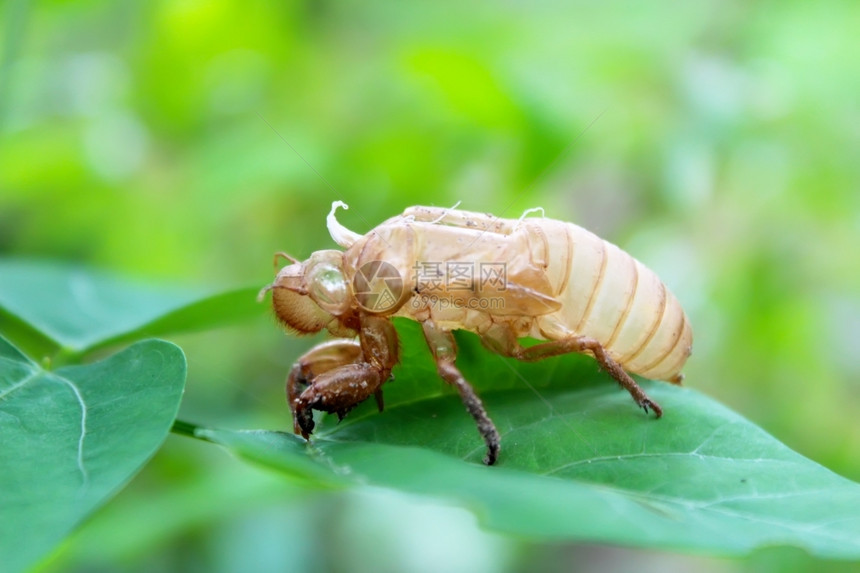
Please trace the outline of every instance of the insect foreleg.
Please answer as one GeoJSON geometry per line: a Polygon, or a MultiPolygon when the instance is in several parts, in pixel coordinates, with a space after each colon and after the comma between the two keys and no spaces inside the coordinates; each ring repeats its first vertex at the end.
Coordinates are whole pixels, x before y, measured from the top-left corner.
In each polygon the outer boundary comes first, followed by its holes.
{"type": "Polygon", "coordinates": [[[295,402],[294,425],[298,427],[301,434],[307,439],[315,427],[311,412],[314,409],[337,414],[341,419],[358,404],[378,392],[380,387],[388,378],[388,374],[367,363],[358,363],[338,367],[315,378],[311,385],[301,393],[295,402]]]}
{"type": "Polygon", "coordinates": [[[491,465],[497,460],[500,449],[500,436],[495,426],[487,414],[479,397],[454,364],[456,357],[456,346],[454,338],[450,332],[441,329],[429,320],[422,323],[425,337],[436,362],[437,371],[442,379],[456,388],[467,410],[474,419],[487,446],[487,454],[483,461],[486,465],[491,465]]]}
{"type": "Polygon", "coordinates": [[[314,423],[312,413],[314,409],[337,414],[341,419],[355,406],[374,394],[380,412],[383,407],[381,386],[389,379],[391,371],[398,359],[398,344],[396,332],[388,320],[378,317],[363,317],[361,321],[360,342],[350,341],[335,341],[319,345],[301,357],[291,371],[287,384],[287,395],[294,422],[294,431],[307,439],[314,429],[314,423]]]}
{"type": "Polygon", "coordinates": [[[616,361],[611,358],[606,350],[600,342],[593,338],[582,336],[572,336],[558,340],[538,344],[525,348],[505,329],[486,333],[483,340],[484,344],[496,352],[525,361],[534,361],[571,352],[584,353],[591,353],[603,369],[611,375],[622,387],[628,391],[638,405],[644,409],[646,413],[651,409],[659,419],[662,415],[662,408],[646,394],[643,390],[616,361]]]}
{"type": "Polygon", "coordinates": [[[296,410],[299,397],[320,375],[342,366],[361,362],[362,358],[361,346],[357,342],[350,340],[336,340],[319,344],[300,357],[293,366],[287,379],[286,390],[288,404],[293,417],[295,434],[302,433],[296,410]]]}

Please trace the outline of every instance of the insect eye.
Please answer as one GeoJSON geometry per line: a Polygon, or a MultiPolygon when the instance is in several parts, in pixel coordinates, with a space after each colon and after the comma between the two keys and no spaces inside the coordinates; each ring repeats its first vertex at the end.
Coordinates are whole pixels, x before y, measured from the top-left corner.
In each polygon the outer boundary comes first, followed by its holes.
{"type": "Polygon", "coordinates": [[[338,314],[344,311],[349,299],[349,289],[341,269],[329,264],[323,263],[315,266],[312,270],[309,277],[309,293],[311,297],[320,307],[333,314],[338,314]]]}

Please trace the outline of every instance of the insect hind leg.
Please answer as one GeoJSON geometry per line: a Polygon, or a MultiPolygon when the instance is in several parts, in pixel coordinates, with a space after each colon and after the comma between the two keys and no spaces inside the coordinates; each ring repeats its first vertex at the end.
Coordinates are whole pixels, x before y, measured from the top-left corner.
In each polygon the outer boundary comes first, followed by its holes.
{"type": "Polygon", "coordinates": [[[651,399],[629,374],[611,357],[601,343],[595,339],[590,337],[573,335],[557,340],[537,344],[526,348],[521,346],[515,337],[506,328],[504,332],[488,332],[483,339],[484,344],[493,351],[525,361],[535,361],[550,357],[573,352],[591,354],[603,369],[619,383],[624,389],[628,391],[638,406],[644,409],[646,413],[652,410],[657,418],[662,417],[662,409],[657,402],[651,399]]]}

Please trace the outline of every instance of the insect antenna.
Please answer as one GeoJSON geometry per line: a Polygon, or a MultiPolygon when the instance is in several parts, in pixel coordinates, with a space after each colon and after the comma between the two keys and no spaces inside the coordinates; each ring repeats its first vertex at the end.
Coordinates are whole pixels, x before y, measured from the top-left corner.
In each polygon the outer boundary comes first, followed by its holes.
{"type": "Polygon", "coordinates": [[[259,292],[256,299],[257,303],[263,302],[265,295],[270,291],[279,288],[274,282],[262,288],[259,292]]]}
{"type": "Polygon", "coordinates": [[[273,263],[274,268],[276,273],[277,272],[280,259],[285,259],[289,261],[294,264],[301,264],[301,261],[285,252],[281,251],[274,254],[273,263]]]}

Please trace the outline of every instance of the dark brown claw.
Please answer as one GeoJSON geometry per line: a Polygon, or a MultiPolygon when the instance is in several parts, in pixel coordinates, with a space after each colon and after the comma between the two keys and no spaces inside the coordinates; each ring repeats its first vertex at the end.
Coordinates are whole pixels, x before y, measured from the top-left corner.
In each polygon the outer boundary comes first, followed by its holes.
{"type": "Polygon", "coordinates": [[[303,438],[307,440],[313,431],[315,425],[314,422],[311,407],[296,409],[294,413],[294,425],[295,433],[301,434],[303,438]]]}
{"type": "Polygon", "coordinates": [[[639,404],[644,410],[647,415],[649,412],[649,406],[654,413],[657,419],[661,418],[663,414],[662,408],[655,402],[648,398],[646,398],[639,404]]]}

